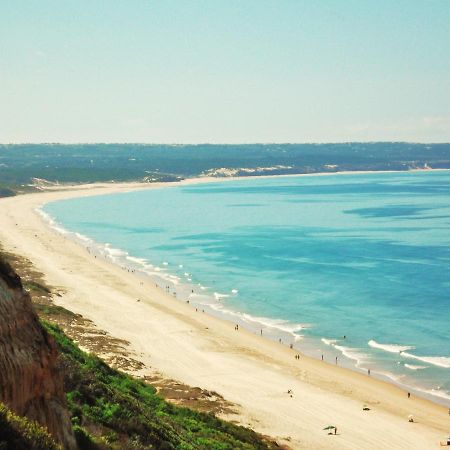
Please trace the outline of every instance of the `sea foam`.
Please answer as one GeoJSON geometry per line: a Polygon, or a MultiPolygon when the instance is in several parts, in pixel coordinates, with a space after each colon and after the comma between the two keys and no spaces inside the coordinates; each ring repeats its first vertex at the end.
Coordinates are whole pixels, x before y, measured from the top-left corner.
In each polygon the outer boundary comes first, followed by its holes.
{"type": "Polygon", "coordinates": [[[450,368],[450,357],[438,356],[419,356],[406,352],[402,352],[402,357],[418,360],[438,367],[445,368],[450,368]]]}
{"type": "Polygon", "coordinates": [[[393,344],[383,344],[379,343],[374,340],[370,340],[369,339],[368,344],[370,347],[385,351],[391,353],[399,353],[403,352],[407,350],[411,350],[415,348],[414,346],[409,346],[393,344]]]}

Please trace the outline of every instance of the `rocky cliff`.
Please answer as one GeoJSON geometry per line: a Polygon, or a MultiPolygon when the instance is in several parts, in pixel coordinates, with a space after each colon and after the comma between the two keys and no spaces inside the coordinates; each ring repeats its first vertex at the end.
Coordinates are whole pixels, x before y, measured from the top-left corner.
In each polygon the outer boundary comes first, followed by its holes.
{"type": "Polygon", "coordinates": [[[20,279],[8,264],[0,258],[0,400],[10,407],[16,414],[30,418],[45,426],[57,441],[62,444],[65,449],[77,449],[66,405],[65,395],[63,389],[63,376],[57,366],[58,353],[54,341],[40,325],[37,317],[32,308],[30,297],[24,290],[20,279]]]}

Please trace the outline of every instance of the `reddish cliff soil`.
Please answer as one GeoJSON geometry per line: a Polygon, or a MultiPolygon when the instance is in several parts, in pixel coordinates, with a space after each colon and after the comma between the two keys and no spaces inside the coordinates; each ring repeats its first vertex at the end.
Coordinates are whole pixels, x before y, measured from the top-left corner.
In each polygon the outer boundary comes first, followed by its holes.
{"type": "Polygon", "coordinates": [[[17,414],[36,421],[47,428],[57,441],[61,443],[65,449],[77,449],[71,426],[63,389],[63,375],[57,365],[58,353],[53,339],[43,330],[33,309],[29,295],[24,290],[20,279],[7,262],[0,258],[0,400],[6,404],[17,414]]]}

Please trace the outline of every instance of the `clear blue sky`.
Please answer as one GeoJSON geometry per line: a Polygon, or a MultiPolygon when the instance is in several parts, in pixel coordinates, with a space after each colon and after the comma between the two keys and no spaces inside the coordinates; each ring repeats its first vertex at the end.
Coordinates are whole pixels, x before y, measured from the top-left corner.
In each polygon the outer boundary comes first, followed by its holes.
{"type": "Polygon", "coordinates": [[[450,0],[121,0],[0,0],[0,142],[149,142],[156,143],[321,142],[387,140],[450,142],[450,0]]]}

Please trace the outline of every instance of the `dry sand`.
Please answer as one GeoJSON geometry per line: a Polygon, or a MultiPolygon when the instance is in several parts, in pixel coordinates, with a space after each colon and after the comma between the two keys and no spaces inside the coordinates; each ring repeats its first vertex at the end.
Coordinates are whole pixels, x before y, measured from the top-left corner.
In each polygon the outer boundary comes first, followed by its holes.
{"type": "Polygon", "coordinates": [[[158,371],[166,376],[190,385],[218,392],[226,399],[238,405],[238,414],[229,418],[277,439],[292,448],[307,449],[435,449],[450,430],[450,415],[446,408],[414,396],[409,399],[404,391],[388,383],[304,356],[296,361],[293,350],[242,329],[235,331],[234,324],[210,316],[166,294],[150,280],[140,283],[140,278],[101,258],[95,258],[82,247],[50,229],[34,209],[48,201],[66,198],[122,192],[127,190],[157,187],[162,185],[116,184],[95,184],[0,199],[0,241],[6,250],[28,257],[45,276],[47,282],[64,290],[65,294],[54,299],[58,304],[84,316],[115,337],[129,341],[132,349],[147,367],[144,372],[158,371]],[[338,434],[330,436],[322,429],[329,424],[337,426],[338,434]],[[409,414],[414,415],[415,423],[408,423],[409,414]],[[368,405],[372,410],[363,412],[363,405],[368,405]],[[286,392],[290,389],[294,392],[292,397],[286,392]]]}

